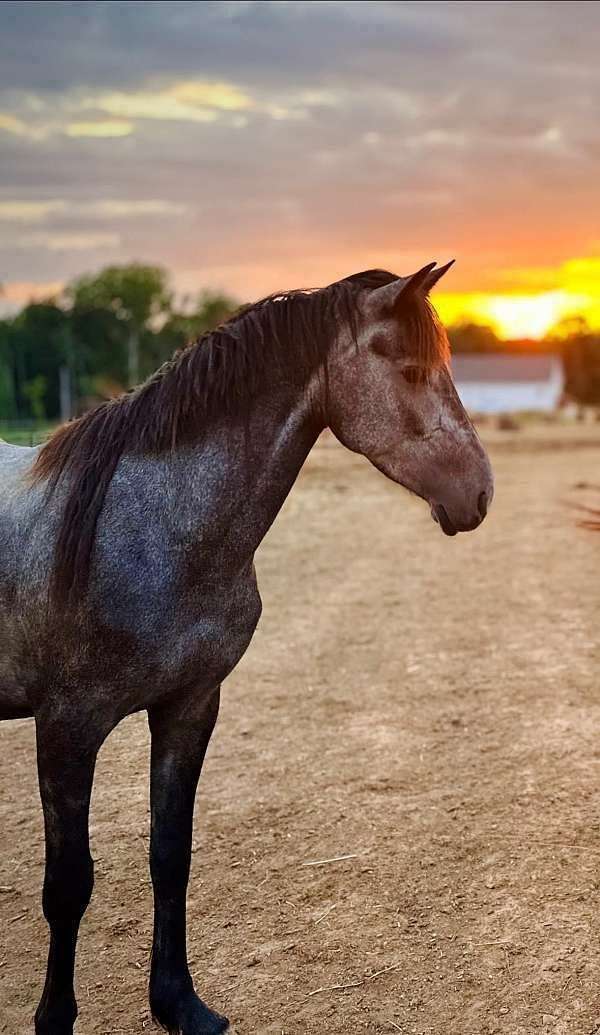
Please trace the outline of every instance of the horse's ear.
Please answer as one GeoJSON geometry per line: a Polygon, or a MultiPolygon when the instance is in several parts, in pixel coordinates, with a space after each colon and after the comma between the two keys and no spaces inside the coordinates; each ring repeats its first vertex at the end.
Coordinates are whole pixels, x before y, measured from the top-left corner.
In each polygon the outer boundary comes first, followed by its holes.
{"type": "Polygon", "coordinates": [[[452,262],[435,271],[436,262],[431,262],[409,277],[400,277],[388,284],[374,290],[371,294],[369,300],[374,307],[384,312],[391,313],[401,308],[403,304],[417,293],[426,294],[430,289],[452,264],[452,262]]]}
{"type": "Polygon", "coordinates": [[[422,286],[427,294],[452,266],[456,261],[453,259],[446,264],[436,269],[433,269],[427,276],[422,286]]]}

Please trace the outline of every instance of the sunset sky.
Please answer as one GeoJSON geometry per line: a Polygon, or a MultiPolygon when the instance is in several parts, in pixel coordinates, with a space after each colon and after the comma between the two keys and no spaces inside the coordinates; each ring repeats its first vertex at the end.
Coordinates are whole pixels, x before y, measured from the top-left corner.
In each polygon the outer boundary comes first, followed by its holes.
{"type": "Polygon", "coordinates": [[[0,302],[5,311],[55,291],[76,274],[135,259],[167,265],[180,292],[220,287],[244,301],[286,287],[319,285],[376,265],[406,274],[431,260],[458,259],[435,299],[444,319],[489,322],[504,336],[541,336],[562,317],[579,312],[600,328],[600,61],[600,4],[579,2],[225,2],[2,3],[0,12],[0,302]]]}

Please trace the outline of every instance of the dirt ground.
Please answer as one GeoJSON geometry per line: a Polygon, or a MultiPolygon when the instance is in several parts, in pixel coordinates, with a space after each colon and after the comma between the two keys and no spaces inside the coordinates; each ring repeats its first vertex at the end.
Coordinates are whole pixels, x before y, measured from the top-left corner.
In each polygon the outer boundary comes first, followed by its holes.
{"type": "MultiPolygon", "coordinates": [[[[230,1016],[238,1035],[413,1033],[420,1035],[526,1035],[540,1030],[559,1035],[600,1034],[600,636],[600,536],[578,530],[564,500],[586,498],[582,483],[600,484],[600,428],[540,428],[488,436],[497,482],[495,505],[480,531],[451,540],[442,537],[423,504],[400,491],[360,459],[327,442],[317,447],[257,560],[265,613],[249,652],[225,686],[221,715],[204,772],[198,808],[189,908],[190,958],[198,987],[209,1003],[230,1016]]],[[[91,826],[97,885],[82,928],[77,969],[81,1035],[127,1035],[152,1029],[145,998],[152,911],[148,869],[148,735],[140,715],[124,722],[104,746],[97,774],[91,826]]],[[[40,905],[43,847],[30,721],[0,725],[0,1033],[28,1034],[43,978],[47,935],[40,905]]]]}

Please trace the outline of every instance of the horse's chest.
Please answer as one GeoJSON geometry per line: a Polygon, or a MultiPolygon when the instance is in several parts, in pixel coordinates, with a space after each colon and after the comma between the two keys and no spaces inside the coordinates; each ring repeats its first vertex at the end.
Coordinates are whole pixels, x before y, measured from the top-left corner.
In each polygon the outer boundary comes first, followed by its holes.
{"type": "Polygon", "coordinates": [[[250,579],[234,586],[217,588],[189,601],[187,607],[181,608],[159,626],[147,630],[140,643],[141,654],[153,671],[153,682],[160,689],[170,689],[185,684],[211,687],[222,681],[233,669],[245,652],[251,640],[261,613],[261,602],[255,580],[250,579]]]}
{"type": "Polygon", "coordinates": [[[255,592],[246,597],[238,596],[231,601],[214,600],[211,606],[204,606],[201,614],[179,636],[173,657],[176,667],[181,665],[188,670],[192,669],[205,676],[210,675],[211,682],[218,682],[231,672],[247,649],[259,620],[261,607],[259,594],[255,592]]]}

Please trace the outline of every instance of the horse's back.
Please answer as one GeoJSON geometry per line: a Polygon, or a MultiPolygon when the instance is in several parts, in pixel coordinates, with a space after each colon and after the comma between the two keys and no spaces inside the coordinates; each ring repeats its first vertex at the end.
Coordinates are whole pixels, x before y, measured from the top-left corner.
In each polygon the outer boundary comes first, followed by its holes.
{"type": "Polygon", "coordinates": [[[12,480],[22,480],[23,476],[31,467],[39,451],[37,447],[30,447],[13,445],[0,438],[0,502],[4,494],[4,490],[12,480]]]}
{"type": "Polygon", "coordinates": [[[0,614],[8,608],[16,590],[31,589],[48,576],[48,566],[51,553],[51,538],[52,534],[51,513],[45,504],[45,487],[34,483],[29,476],[38,452],[38,448],[14,446],[0,440],[0,614]]]}
{"type": "Polygon", "coordinates": [[[21,573],[31,561],[30,554],[32,549],[31,528],[35,510],[35,495],[26,478],[36,455],[36,449],[14,446],[0,440],[0,718],[12,718],[29,714],[29,707],[24,687],[19,677],[17,660],[22,649],[21,641],[22,621],[15,604],[21,573]]]}
{"type": "Polygon", "coordinates": [[[15,552],[21,553],[28,543],[31,525],[36,509],[35,505],[38,494],[32,487],[27,476],[37,454],[37,449],[11,445],[0,439],[0,598],[2,577],[14,559],[15,552]]]}
{"type": "Polygon", "coordinates": [[[20,529],[25,533],[28,524],[27,515],[32,510],[33,496],[27,477],[37,454],[36,448],[11,445],[0,439],[0,573],[6,558],[8,546],[20,529]]]}

